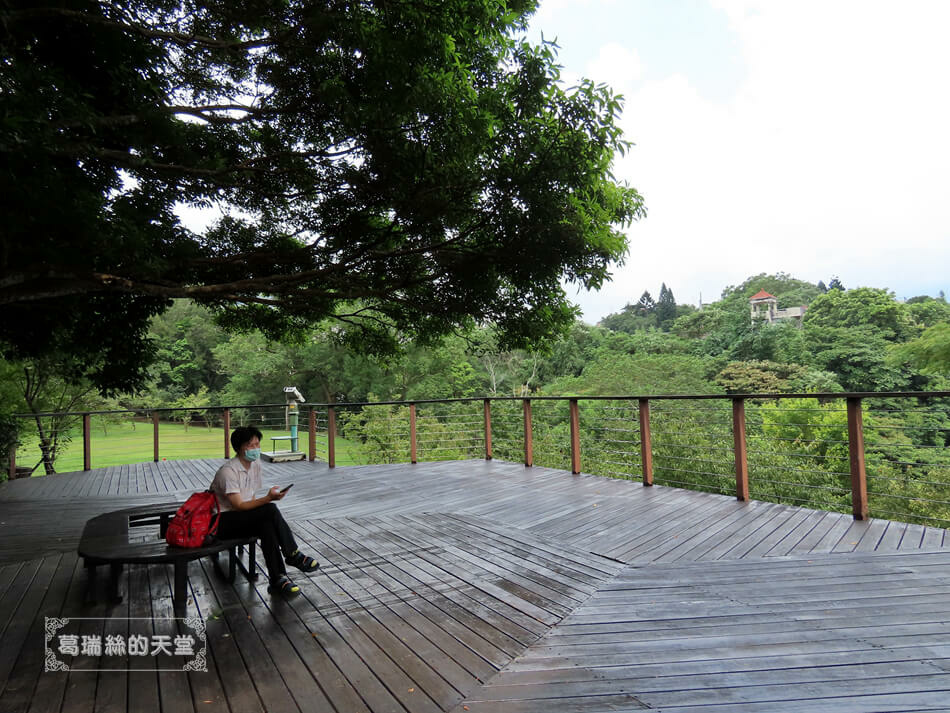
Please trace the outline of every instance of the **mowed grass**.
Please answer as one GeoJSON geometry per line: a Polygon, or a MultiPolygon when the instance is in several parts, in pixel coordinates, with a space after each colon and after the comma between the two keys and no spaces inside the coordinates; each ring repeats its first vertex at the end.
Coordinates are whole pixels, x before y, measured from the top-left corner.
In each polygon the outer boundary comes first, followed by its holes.
{"type": "MultiPolygon", "coordinates": [[[[92,468],[154,461],[153,428],[151,422],[124,421],[103,425],[93,422],[90,438],[92,468]]],[[[213,458],[225,458],[225,435],[223,427],[211,427],[170,422],[159,422],[159,460],[179,460],[213,458]]],[[[83,470],[83,445],[81,429],[75,429],[67,443],[61,444],[54,468],[59,473],[83,470]]],[[[40,461],[41,455],[36,434],[21,434],[22,445],[17,449],[17,465],[33,467],[40,461]]],[[[335,441],[336,464],[341,465],[353,465],[359,462],[360,445],[338,437],[335,441]]],[[[261,447],[266,452],[273,450],[272,436],[290,436],[289,431],[261,429],[264,436],[261,447]]],[[[317,432],[316,455],[318,460],[327,461],[327,434],[317,432]]],[[[305,428],[299,432],[298,450],[308,452],[308,435],[305,428]]],[[[276,441],[276,450],[290,450],[290,441],[276,441]]],[[[35,471],[34,475],[46,474],[41,464],[35,471]]]]}

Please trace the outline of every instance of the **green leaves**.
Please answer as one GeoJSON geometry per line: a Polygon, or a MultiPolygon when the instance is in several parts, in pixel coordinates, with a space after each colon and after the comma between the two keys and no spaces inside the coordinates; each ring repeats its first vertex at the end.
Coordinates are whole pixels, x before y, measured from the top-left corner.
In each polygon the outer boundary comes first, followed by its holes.
{"type": "Polygon", "coordinates": [[[352,346],[377,354],[399,349],[394,335],[426,342],[478,321],[497,323],[503,345],[522,346],[565,330],[577,314],[560,288],[563,279],[597,289],[628,250],[623,227],[644,214],[639,193],[614,181],[609,171],[615,152],[627,148],[617,124],[623,101],[606,87],[585,80],[573,91],[561,90],[554,44],[533,47],[517,36],[537,4],[532,0],[447,0],[438,3],[392,0],[385,3],[217,2],[130,0],[103,5],[87,0],[71,12],[48,9],[39,15],[1,10],[0,44],[10,61],[0,66],[5,103],[0,129],[0,207],[5,221],[0,296],[11,318],[0,330],[8,355],[37,355],[68,340],[94,364],[100,335],[122,335],[127,348],[105,336],[106,359],[94,378],[104,388],[139,385],[150,355],[143,327],[175,297],[210,305],[228,330],[260,330],[272,339],[292,339],[326,318],[343,326],[352,346]],[[219,210],[223,216],[206,230],[184,230],[175,212],[182,203],[219,210]],[[96,333],[93,341],[72,327],[77,323],[96,333]]]}
{"type": "Polygon", "coordinates": [[[870,326],[887,341],[903,341],[912,333],[912,324],[905,307],[896,301],[893,294],[884,289],[861,287],[846,291],[834,289],[814,299],[804,317],[804,324],[819,327],[855,327],[870,326]]]}
{"type": "Polygon", "coordinates": [[[950,376],[950,323],[946,322],[936,324],[926,329],[918,338],[903,344],[891,347],[890,358],[890,363],[905,361],[912,363],[915,367],[927,373],[941,374],[950,376]]]}

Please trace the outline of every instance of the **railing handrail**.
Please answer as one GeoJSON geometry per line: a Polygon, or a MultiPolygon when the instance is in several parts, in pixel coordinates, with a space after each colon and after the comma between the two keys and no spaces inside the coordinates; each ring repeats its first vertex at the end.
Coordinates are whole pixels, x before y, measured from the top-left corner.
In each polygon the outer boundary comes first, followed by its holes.
{"type": "Polygon", "coordinates": [[[418,399],[395,401],[313,403],[309,402],[300,405],[302,407],[354,407],[388,405],[399,405],[490,401],[599,400],[686,400],[777,399],[799,399],[886,398],[890,397],[927,399],[950,397],[950,391],[916,392],[860,392],[766,393],[714,394],[663,394],[641,395],[556,395],[490,396],[466,397],[443,399],[418,399]]]}
{"type": "MultiPolygon", "coordinates": [[[[306,402],[298,404],[298,409],[313,408],[350,408],[370,406],[405,406],[425,404],[477,402],[491,401],[592,401],[615,400],[619,401],[660,400],[731,400],[738,399],[757,400],[798,399],[819,399],[823,400],[857,398],[863,399],[880,398],[915,398],[923,400],[934,398],[950,398],[950,391],[919,391],[907,392],[888,392],[743,393],[731,394],[662,394],[640,395],[561,395],[485,396],[438,399],[417,399],[353,402],[306,402]]],[[[95,415],[216,410],[251,408],[286,408],[287,402],[266,404],[217,405],[183,407],[153,407],[147,406],[113,410],[19,413],[13,415],[18,418],[27,418],[57,416],[69,413],[95,415]]]]}
{"type": "Polygon", "coordinates": [[[180,407],[154,407],[148,406],[109,410],[44,412],[30,413],[17,413],[12,416],[19,418],[27,418],[57,416],[72,413],[77,414],[100,415],[134,413],[170,412],[185,411],[219,410],[249,408],[263,408],[286,407],[288,403],[261,404],[223,405],[180,407]]]}

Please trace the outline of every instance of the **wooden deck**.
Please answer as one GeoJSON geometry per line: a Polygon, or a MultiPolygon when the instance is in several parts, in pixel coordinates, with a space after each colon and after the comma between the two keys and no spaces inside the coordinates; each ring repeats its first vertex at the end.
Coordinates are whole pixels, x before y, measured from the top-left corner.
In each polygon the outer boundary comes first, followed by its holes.
{"type": "Polygon", "coordinates": [[[44,618],[83,618],[83,633],[127,632],[126,618],[152,617],[157,631],[171,614],[171,568],[132,566],[123,587],[129,594],[121,605],[82,605],[86,578],[74,551],[84,522],[94,514],[204,489],[220,459],[139,465],[5,483],[0,492],[0,713],[104,711],[155,712],[355,711],[419,712],[560,711],[950,711],[950,540],[944,530],[877,520],[855,523],[849,516],[713,495],[492,461],[336,468],[303,462],[265,465],[266,481],[296,486],[280,505],[301,541],[324,562],[319,574],[295,576],[303,595],[287,603],[266,593],[266,578],[228,585],[204,562],[191,568],[189,612],[207,621],[208,671],[93,671],[95,659],[76,657],[69,672],[44,672],[44,618]]]}

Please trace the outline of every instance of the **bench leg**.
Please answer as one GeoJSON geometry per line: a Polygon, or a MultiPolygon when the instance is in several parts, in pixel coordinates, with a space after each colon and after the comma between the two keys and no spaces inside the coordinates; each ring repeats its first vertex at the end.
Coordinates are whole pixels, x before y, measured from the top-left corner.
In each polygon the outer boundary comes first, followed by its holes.
{"type": "Polygon", "coordinates": [[[221,567],[219,553],[216,552],[210,555],[216,575],[224,579],[228,579],[228,575],[225,574],[221,567]]]}
{"type": "Polygon", "coordinates": [[[242,553],[244,549],[244,545],[239,545],[236,552],[232,549],[232,561],[236,561],[237,566],[248,580],[255,581],[258,577],[256,569],[256,540],[252,540],[248,546],[248,562],[246,566],[239,556],[233,556],[242,553]]]}
{"type": "Polygon", "coordinates": [[[97,565],[86,562],[85,566],[87,574],[87,584],[84,599],[84,604],[89,605],[95,604],[97,600],[96,583],[96,577],[97,565]]]}
{"type": "Polygon", "coordinates": [[[177,560],[174,564],[174,590],[173,601],[175,612],[183,615],[187,608],[187,575],[188,561],[177,560]]]}
{"type": "Polygon", "coordinates": [[[246,567],[241,558],[244,549],[244,545],[239,545],[229,548],[228,553],[228,570],[226,574],[221,567],[218,552],[211,555],[216,574],[232,584],[236,579],[236,573],[239,568],[248,580],[255,580],[257,577],[255,563],[255,547],[252,543],[249,547],[248,557],[249,563],[246,567]]]}
{"type": "Polygon", "coordinates": [[[123,570],[123,565],[120,563],[110,563],[110,569],[109,588],[108,592],[109,596],[109,601],[114,604],[122,603],[123,598],[119,593],[119,577],[123,570]]]}
{"type": "Polygon", "coordinates": [[[258,574],[256,568],[256,540],[253,540],[248,546],[248,563],[247,567],[244,571],[245,576],[252,581],[256,581],[258,578],[258,574]]]}

